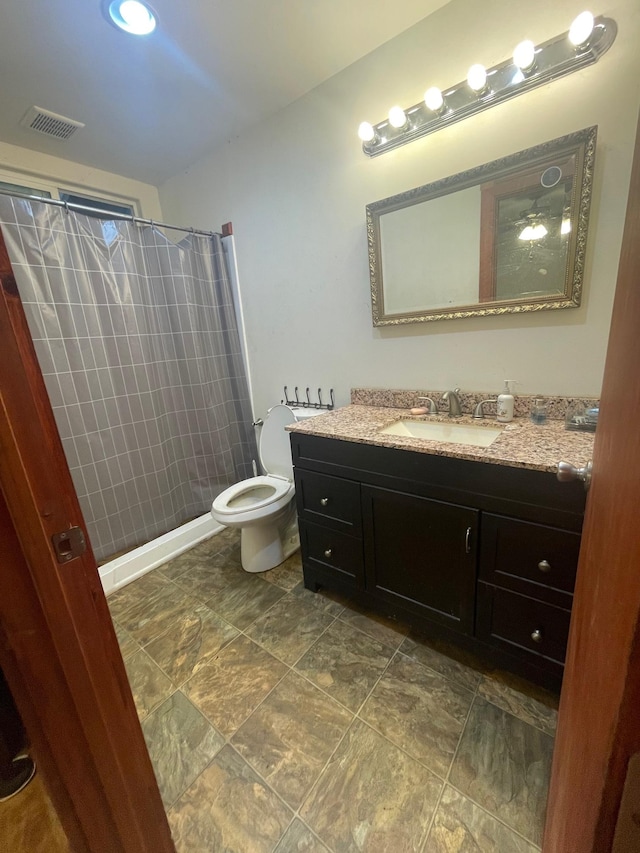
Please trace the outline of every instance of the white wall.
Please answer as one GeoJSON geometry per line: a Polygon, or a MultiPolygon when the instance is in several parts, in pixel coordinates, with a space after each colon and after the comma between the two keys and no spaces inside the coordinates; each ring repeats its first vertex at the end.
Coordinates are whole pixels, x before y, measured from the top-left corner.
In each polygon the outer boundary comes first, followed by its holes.
{"type": "MultiPolygon", "coordinates": [[[[162,220],[162,215],[157,187],[58,157],[41,153],[6,143],[0,141],[0,173],[19,174],[27,186],[30,178],[35,182],[44,181],[66,189],[76,188],[85,190],[87,194],[100,196],[105,194],[120,199],[125,203],[135,201],[137,211],[141,216],[162,220]]],[[[6,180],[4,174],[0,174],[0,180],[6,180]]]]}
{"type": "Polygon", "coordinates": [[[539,43],[566,30],[585,0],[546,0],[525,4],[504,0],[454,0],[449,5],[326,82],[270,120],[260,124],[160,187],[163,212],[168,219],[207,228],[229,219],[233,221],[244,300],[257,414],[280,398],[283,385],[335,387],[339,403],[346,403],[350,386],[447,389],[457,385],[472,390],[499,390],[504,377],[516,377],[522,393],[590,395],[600,391],[640,96],[640,6],[636,0],[613,0],[593,11],[616,18],[620,34],[610,51],[595,65],[374,160],[363,156],[355,133],[360,120],[380,121],[394,102],[406,106],[417,102],[428,85],[450,86],[465,78],[467,66],[478,61],[490,66],[506,59],[517,42],[527,37],[539,43]],[[579,309],[373,329],[371,321],[365,221],[365,204],[553,138],[595,124],[600,125],[583,303],[579,309]]]}

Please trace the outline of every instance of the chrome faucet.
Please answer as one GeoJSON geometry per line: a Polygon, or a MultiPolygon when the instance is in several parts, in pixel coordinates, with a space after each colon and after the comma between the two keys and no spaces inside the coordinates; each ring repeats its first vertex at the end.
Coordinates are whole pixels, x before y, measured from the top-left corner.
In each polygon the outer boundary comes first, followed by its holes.
{"type": "Polygon", "coordinates": [[[488,403],[497,404],[497,400],[495,399],[488,399],[478,402],[474,410],[473,419],[483,419],[485,416],[484,404],[488,403]]]}
{"type": "Polygon", "coordinates": [[[422,401],[425,401],[429,403],[428,408],[428,415],[438,415],[438,410],[435,403],[434,403],[433,399],[427,396],[419,396],[418,399],[422,401]]]}
{"type": "Polygon", "coordinates": [[[449,417],[458,417],[462,416],[462,410],[460,400],[459,398],[460,388],[457,388],[453,391],[448,391],[444,392],[442,399],[449,404],[449,417]]]}

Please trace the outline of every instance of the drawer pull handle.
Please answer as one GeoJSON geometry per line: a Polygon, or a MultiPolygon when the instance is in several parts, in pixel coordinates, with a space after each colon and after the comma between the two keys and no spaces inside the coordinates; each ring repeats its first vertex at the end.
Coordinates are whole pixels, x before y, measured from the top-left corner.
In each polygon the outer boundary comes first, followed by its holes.
{"type": "Polygon", "coordinates": [[[546,560],[542,560],[538,563],[538,567],[541,572],[546,573],[550,572],[551,571],[551,567],[550,563],[546,560]]]}
{"type": "Polygon", "coordinates": [[[328,497],[324,497],[320,499],[320,503],[323,507],[327,506],[329,502],[329,498],[328,497]]]}
{"type": "Polygon", "coordinates": [[[469,554],[471,550],[470,538],[471,536],[472,529],[473,528],[469,527],[466,529],[465,542],[465,551],[468,555],[469,554]]]}
{"type": "Polygon", "coordinates": [[[538,629],[535,629],[531,634],[531,638],[534,642],[539,643],[542,641],[543,637],[542,631],[538,629]]]}
{"type": "Polygon", "coordinates": [[[327,558],[331,558],[332,554],[332,550],[333,549],[329,548],[324,551],[324,556],[327,558]]]}

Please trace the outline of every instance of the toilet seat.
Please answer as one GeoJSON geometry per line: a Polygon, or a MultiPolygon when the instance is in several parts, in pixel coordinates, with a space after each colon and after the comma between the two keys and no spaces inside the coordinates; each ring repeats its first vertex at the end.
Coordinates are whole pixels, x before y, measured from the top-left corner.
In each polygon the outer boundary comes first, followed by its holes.
{"type": "Polygon", "coordinates": [[[235,522],[249,521],[265,515],[264,509],[268,508],[269,513],[276,512],[288,503],[294,493],[294,485],[292,481],[279,476],[267,474],[246,479],[226,489],[213,501],[212,510],[218,516],[233,518],[235,522]],[[252,491],[256,493],[255,497],[251,496],[252,491]]]}

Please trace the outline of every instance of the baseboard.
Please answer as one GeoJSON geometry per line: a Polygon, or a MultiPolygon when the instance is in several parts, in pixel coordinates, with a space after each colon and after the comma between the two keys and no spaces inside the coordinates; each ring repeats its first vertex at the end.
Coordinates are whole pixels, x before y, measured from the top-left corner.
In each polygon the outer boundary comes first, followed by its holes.
{"type": "Polygon", "coordinates": [[[99,573],[105,593],[110,593],[135,580],[155,568],[167,562],[202,541],[225,529],[215,521],[209,512],[199,517],[99,567],[99,573]]]}

